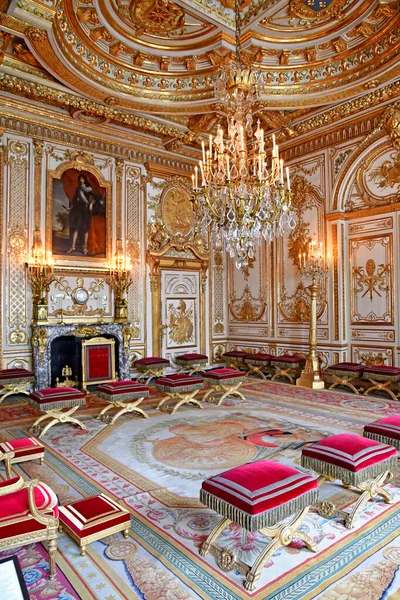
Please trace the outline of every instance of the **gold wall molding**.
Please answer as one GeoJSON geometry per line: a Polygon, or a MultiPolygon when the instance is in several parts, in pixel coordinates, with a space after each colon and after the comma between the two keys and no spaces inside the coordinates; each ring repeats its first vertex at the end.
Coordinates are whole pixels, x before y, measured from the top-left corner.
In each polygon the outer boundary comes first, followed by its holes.
{"type": "Polygon", "coordinates": [[[125,212],[126,224],[126,239],[133,245],[140,244],[139,249],[139,262],[133,262],[134,275],[133,282],[128,291],[128,319],[132,324],[132,335],[131,346],[139,340],[146,342],[146,336],[148,320],[146,316],[146,291],[145,266],[144,255],[146,242],[145,233],[145,222],[146,218],[145,205],[143,198],[141,187],[141,170],[137,167],[126,165],[125,170],[125,178],[126,200],[125,212]]]}
{"type": "Polygon", "coordinates": [[[333,224],[331,232],[332,234],[333,272],[333,284],[334,306],[334,310],[333,314],[334,322],[333,324],[334,328],[334,339],[335,341],[339,340],[339,272],[339,256],[338,233],[338,224],[333,224]]]}
{"type": "Polygon", "coordinates": [[[362,329],[352,329],[351,334],[351,340],[359,340],[370,341],[383,342],[388,341],[395,342],[395,330],[390,330],[362,329]]]}
{"type": "Polygon", "coordinates": [[[388,217],[380,219],[366,221],[362,222],[350,223],[348,231],[350,236],[351,235],[366,234],[389,229],[389,230],[393,229],[393,216],[388,216],[388,217]]]}
{"type": "MultiPolygon", "coordinates": [[[[4,130],[0,130],[0,215],[3,215],[4,180],[5,160],[5,148],[3,144],[3,140],[4,130]]],[[[2,217],[0,220],[0,287],[3,291],[3,266],[5,261],[3,251],[4,246],[3,242],[4,230],[4,220],[2,217]]],[[[0,369],[4,368],[3,367],[3,298],[3,294],[0,294],[0,369]]]]}
{"type": "Polygon", "coordinates": [[[39,140],[34,139],[33,142],[34,166],[34,225],[35,229],[40,229],[41,225],[41,210],[42,188],[42,163],[44,146],[44,142],[39,140]]]}

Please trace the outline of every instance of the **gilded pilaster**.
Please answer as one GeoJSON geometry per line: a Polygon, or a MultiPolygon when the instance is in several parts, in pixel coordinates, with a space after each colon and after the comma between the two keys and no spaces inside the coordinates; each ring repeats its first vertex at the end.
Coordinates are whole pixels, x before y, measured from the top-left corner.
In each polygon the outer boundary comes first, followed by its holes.
{"type": "Polygon", "coordinates": [[[332,236],[333,258],[333,277],[334,299],[334,341],[339,340],[339,275],[339,258],[338,235],[338,225],[334,224],[332,227],[332,236]]]}
{"type": "Polygon", "coordinates": [[[34,228],[40,230],[41,222],[41,205],[42,183],[42,164],[44,144],[43,142],[38,140],[34,140],[33,143],[34,165],[34,228]]]}
{"type": "Polygon", "coordinates": [[[122,191],[124,168],[124,159],[118,156],[115,160],[116,189],[116,238],[121,240],[122,236],[122,191]]]}
{"type": "MultiPolygon", "coordinates": [[[[1,239],[0,246],[0,289],[3,289],[3,283],[2,279],[4,259],[4,255],[3,222],[4,222],[3,215],[3,205],[4,185],[5,147],[3,146],[2,139],[4,134],[4,130],[0,130],[0,136],[1,140],[0,149],[0,241],[1,239]]],[[[0,318],[0,368],[3,368],[3,335],[2,318],[0,318]]],[[[0,315],[3,315],[3,305],[2,301],[3,295],[0,293],[0,315]]]]}

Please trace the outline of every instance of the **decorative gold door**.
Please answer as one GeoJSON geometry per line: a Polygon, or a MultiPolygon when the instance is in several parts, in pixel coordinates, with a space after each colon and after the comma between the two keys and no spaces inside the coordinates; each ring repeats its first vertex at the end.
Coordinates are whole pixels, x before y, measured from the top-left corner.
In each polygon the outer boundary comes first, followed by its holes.
{"type": "Polygon", "coordinates": [[[200,271],[189,271],[161,270],[161,306],[162,356],[170,359],[172,363],[177,355],[188,352],[200,352],[200,271]]]}

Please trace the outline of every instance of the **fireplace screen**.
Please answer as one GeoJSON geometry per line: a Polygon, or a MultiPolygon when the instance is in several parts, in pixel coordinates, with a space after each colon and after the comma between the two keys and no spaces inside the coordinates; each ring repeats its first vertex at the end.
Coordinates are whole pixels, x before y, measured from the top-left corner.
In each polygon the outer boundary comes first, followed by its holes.
{"type": "Polygon", "coordinates": [[[117,375],[115,369],[115,340],[102,337],[96,337],[82,342],[82,379],[83,389],[86,390],[88,385],[94,385],[117,380],[117,375]]]}

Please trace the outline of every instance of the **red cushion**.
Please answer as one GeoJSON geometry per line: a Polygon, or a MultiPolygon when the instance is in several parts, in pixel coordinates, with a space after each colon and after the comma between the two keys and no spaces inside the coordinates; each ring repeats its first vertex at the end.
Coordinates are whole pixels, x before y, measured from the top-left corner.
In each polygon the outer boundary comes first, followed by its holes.
{"type": "Polygon", "coordinates": [[[170,364],[169,360],[165,359],[161,357],[148,357],[137,360],[135,363],[135,367],[137,365],[148,366],[156,364],[164,364],[168,365],[170,364]]]}
{"type": "MultiPolygon", "coordinates": [[[[7,524],[8,520],[21,519],[29,515],[28,490],[25,488],[1,497],[0,506],[0,536],[3,536],[2,526],[7,524]]],[[[58,503],[57,498],[53,491],[44,483],[40,483],[35,487],[34,496],[37,508],[41,511],[51,514],[57,518],[58,516],[58,503]]],[[[19,478],[15,478],[2,483],[9,484],[19,478]]]]}
{"type": "Polygon", "coordinates": [[[251,360],[254,360],[264,362],[270,362],[271,360],[276,358],[275,356],[265,353],[255,353],[253,354],[248,354],[245,359],[245,362],[251,362],[251,360]]]}
{"type": "Polygon", "coordinates": [[[374,374],[391,375],[400,376],[400,368],[389,366],[381,365],[383,366],[367,367],[363,367],[364,373],[365,375],[369,373],[374,374]]]}
{"type": "Polygon", "coordinates": [[[304,357],[300,357],[291,355],[282,355],[278,357],[272,356],[271,357],[270,361],[280,362],[290,364],[295,364],[295,363],[299,364],[304,363],[306,359],[304,357]]]}
{"type": "Polygon", "coordinates": [[[213,370],[207,372],[204,377],[206,379],[214,379],[219,380],[235,378],[243,378],[245,375],[241,372],[234,369],[226,368],[222,368],[213,370]]]}
{"type": "Polygon", "coordinates": [[[0,384],[2,379],[10,379],[14,378],[17,379],[21,379],[27,377],[34,377],[34,373],[31,371],[25,369],[19,368],[12,369],[14,368],[10,369],[6,369],[0,370],[0,384]]]}
{"type": "Polygon", "coordinates": [[[44,447],[39,441],[34,438],[21,438],[0,443],[0,447],[1,451],[6,452],[15,452],[15,458],[21,458],[25,456],[34,455],[44,454],[44,447]]]}
{"type": "Polygon", "coordinates": [[[68,526],[78,537],[82,538],[96,533],[101,532],[120,524],[130,522],[130,516],[128,512],[120,506],[113,500],[103,494],[83,499],[59,508],[60,521],[68,526]]]}
{"type": "Polygon", "coordinates": [[[309,491],[318,487],[317,480],[309,474],[301,472],[287,465],[265,460],[249,463],[209,478],[203,482],[202,489],[238,508],[252,515],[260,513],[277,507],[304,494],[309,491]]]}
{"type": "Polygon", "coordinates": [[[52,402],[59,402],[65,400],[67,401],[84,399],[85,395],[84,393],[71,387],[61,387],[59,388],[48,388],[36,391],[30,394],[30,398],[39,404],[47,403],[52,402]]]}
{"type": "Polygon", "coordinates": [[[242,351],[229,351],[222,354],[222,357],[242,358],[246,356],[248,356],[248,352],[242,351]]]}
{"type": "Polygon", "coordinates": [[[132,381],[128,380],[126,381],[119,381],[106,383],[98,386],[97,391],[111,396],[121,394],[130,394],[128,393],[148,395],[149,390],[148,386],[132,381]]]}
{"type": "Polygon", "coordinates": [[[364,370],[364,366],[358,363],[346,362],[342,362],[344,363],[338,363],[330,366],[326,369],[327,371],[331,370],[360,373],[364,370]]]}
{"type": "Polygon", "coordinates": [[[174,388],[175,387],[198,385],[203,385],[203,379],[198,376],[193,376],[186,374],[174,374],[169,376],[163,377],[157,379],[156,384],[157,385],[174,388]]]}
{"type": "Polygon", "coordinates": [[[316,443],[302,450],[302,455],[340,467],[356,473],[367,467],[378,463],[397,455],[397,450],[391,446],[353,434],[341,434],[331,436],[316,443]]]}
{"type": "Polygon", "coordinates": [[[394,415],[380,419],[365,426],[364,427],[364,432],[372,433],[384,436],[398,440],[400,440],[400,415],[394,415]]]}
{"type": "Polygon", "coordinates": [[[207,356],[203,354],[195,353],[188,353],[181,355],[177,356],[175,360],[188,361],[188,362],[198,360],[208,360],[208,356],[207,356]]]}

